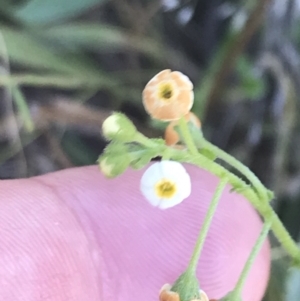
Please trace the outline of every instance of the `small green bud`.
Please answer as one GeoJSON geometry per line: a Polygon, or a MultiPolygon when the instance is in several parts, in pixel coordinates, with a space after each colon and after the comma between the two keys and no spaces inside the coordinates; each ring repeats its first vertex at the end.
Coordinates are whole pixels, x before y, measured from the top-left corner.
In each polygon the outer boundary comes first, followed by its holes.
{"type": "Polygon", "coordinates": [[[104,153],[99,157],[98,161],[99,167],[102,173],[108,178],[113,178],[123,173],[129,166],[131,160],[127,150],[126,146],[120,143],[115,143],[113,142],[108,145],[104,151],[104,153]]]}
{"type": "Polygon", "coordinates": [[[100,157],[98,163],[99,163],[99,167],[102,173],[108,178],[113,178],[121,174],[126,170],[129,165],[129,161],[122,157],[106,156],[105,155],[100,157]]]}
{"type": "Polygon", "coordinates": [[[109,140],[114,140],[122,142],[129,142],[133,141],[135,136],[137,132],[137,130],[133,123],[123,114],[121,113],[114,113],[110,116],[103,122],[102,127],[102,131],[105,138],[109,140]]]}

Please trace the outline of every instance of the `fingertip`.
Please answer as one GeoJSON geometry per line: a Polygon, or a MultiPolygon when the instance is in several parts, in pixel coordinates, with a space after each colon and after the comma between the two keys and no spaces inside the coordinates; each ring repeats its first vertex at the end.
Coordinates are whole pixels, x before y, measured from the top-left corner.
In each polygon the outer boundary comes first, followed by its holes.
{"type": "MultiPolygon", "coordinates": [[[[186,168],[192,179],[192,195],[181,204],[173,208],[165,210],[160,210],[151,206],[142,196],[139,190],[139,183],[144,170],[138,171],[129,170],[120,177],[112,180],[105,179],[95,167],[78,168],[46,176],[45,180],[55,186],[60,195],[76,213],[80,220],[84,214],[86,219],[91,220],[93,225],[88,227],[95,235],[109,268],[118,266],[108,273],[116,273],[121,280],[110,280],[108,287],[115,287],[117,282],[127,286],[127,297],[133,300],[137,300],[146,293],[150,300],[156,297],[157,291],[163,283],[175,281],[177,276],[182,273],[192,252],[198,232],[219,179],[205,171],[187,164],[186,168]],[[117,250],[122,250],[121,255],[117,250]]],[[[250,204],[242,196],[231,192],[231,188],[228,184],[223,194],[206,241],[199,265],[198,274],[201,286],[212,298],[220,298],[233,288],[262,227],[262,223],[259,217],[250,204]]],[[[270,250],[267,241],[252,268],[244,290],[244,301],[257,301],[261,300],[267,284],[270,266],[270,250]]]]}
{"type": "Polygon", "coordinates": [[[22,301],[26,300],[35,301],[45,300],[54,301],[76,301],[101,300],[101,287],[100,276],[97,280],[96,268],[95,270],[97,249],[88,240],[79,222],[70,210],[57,196],[54,190],[36,179],[26,179],[22,180],[9,180],[0,182],[0,299],[8,301],[22,301]]]}

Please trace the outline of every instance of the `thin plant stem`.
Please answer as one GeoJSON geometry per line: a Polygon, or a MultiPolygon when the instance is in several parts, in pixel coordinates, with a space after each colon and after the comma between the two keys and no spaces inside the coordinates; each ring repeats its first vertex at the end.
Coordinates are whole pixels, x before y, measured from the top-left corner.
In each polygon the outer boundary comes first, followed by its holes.
{"type": "Polygon", "coordinates": [[[267,190],[257,177],[249,168],[233,157],[214,145],[203,138],[203,148],[206,148],[213,152],[217,157],[223,160],[229,164],[244,175],[253,185],[258,194],[262,200],[263,201],[269,201],[269,197],[267,193],[267,190]]]}
{"type": "Polygon", "coordinates": [[[273,220],[271,228],[275,235],[286,251],[294,260],[294,261],[300,265],[300,250],[296,242],[292,238],[273,209],[269,203],[265,203],[261,202],[256,193],[241,179],[218,164],[208,159],[204,156],[200,154],[196,156],[192,156],[187,152],[181,150],[177,150],[173,149],[172,152],[171,158],[178,161],[191,163],[210,172],[220,178],[226,177],[229,183],[234,187],[238,187],[240,188],[238,192],[244,196],[255,208],[263,217],[263,218],[267,219],[273,216],[273,220]]]}
{"type": "Polygon", "coordinates": [[[250,254],[248,258],[236,285],[231,295],[233,301],[234,300],[240,300],[237,298],[241,298],[242,290],[244,286],[252,266],[258,254],[262,247],[263,243],[264,243],[269,232],[270,228],[272,224],[272,218],[271,218],[265,222],[263,226],[262,230],[250,254]]]}
{"type": "Polygon", "coordinates": [[[195,274],[198,263],[204,244],[211,223],[221,197],[223,191],[227,183],[228,182],[226,178],[222,178],[224,179],[221,179],[218,185],[214,194],[206,215],[198,237],[196,243],[191,259],[188,266],[187,272],[189,272],[193,274],[195,274]]]}
{"type": "Polygon", "coordinates": [[[137,142],[147,147],[151,148],[155,148],[157,147],[157,143],[148,138],[141,133],[139,132],[137,132],[135,136],[134,138],[133,136],[133,141],[136,142],[137,142]]]}
{"type": "Polygon", "coordinates": [[[220,95],[223,91],[223,88],[226,82],[226,79],[231,72],[238,58],[261,23],[268,5],[272,1],[268,0],[258,0],[255,7],[249,16],[243,28],[235,36],[230,42],[222,59],[221,64],[213,79],[213,83],[211,86],[211,90],[206,102],[207,104],[206,111],[207,113],[209,109],[220,95]]]}
{"type": "Polygon", "coordinates": [[[198,155],[198,150],[195,144],[188,128],[186,119],[183,117],[182,116],[179,120],[179,127],[181,134],[182,137],[187,147],[191,153],[191,154],[196,155],[198,155]]]}

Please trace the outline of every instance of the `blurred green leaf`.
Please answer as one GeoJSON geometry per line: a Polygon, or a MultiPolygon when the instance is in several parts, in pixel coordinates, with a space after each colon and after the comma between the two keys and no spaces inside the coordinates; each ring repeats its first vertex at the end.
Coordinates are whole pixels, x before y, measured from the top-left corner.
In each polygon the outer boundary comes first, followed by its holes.
{"type": "Polygon", "coordinates": [[[84,78],[85,81],[92,77],[97,78],[103,82],[103,84],[112,85],[117,85],[119,84],[116,79],[111,78],[108,74],[103,74],[86,56],[79,54],[63,53],[59,53],[49,46],[44,44],[28,33],[11,29],[7,27],[2,26],[1,30],[6,46],[10,61],[20,64],[24,66],[45,69],[53,72],[66,73],[76,78],[84,78]]]}
{"type": "Polygon", "coordinates": [[[251,99],[254,100],[259,99],[259,97],[261,97],[265,91],[265,86],[264,82],[260,79],[259,79],[252,77],[247,77],[249,78],[244,78],[242,81],[242,85],[241,87],[246,97],[251,99]]]}
{"type": "Polygon", "coordinates": [[[300,285],[299,287],[300,281],[300,273],[299,269],[295,268],[293,268],[289,270],[289,273],[287,282],[287,286],[286,290],[287,292],[285,301],[298,301],[300,298],[300,285]]]}
{"type": "Polygon", "coordinates": [[[58,41],[66,45],[70,45],[70,44],[79,46],[83,45],[92,48],[102,49],[106,49],[110,47],[123,46],[126,42],[127,38],[127,34],[121,29],[114,27],[106,25],[92,24],[82,24],[66,24],[62,26],[56,26],[43,31],[43,35],[48,38],[58,41]]]}
{"type": "Polygon", "coordinates": [[[45,0],[31,0],[17,10],[15,12],[15,17],[25,22],[35,24],[43,24],[52,23],[70,18],[82,13],[83,11],[87,10],[96,5],[105,1],[103,0],[45,0]]]}
{"type": "Polygon", "coordinates": [[[286,293],[285,285],[286,281],[288,265],[288,261],[286,260],[278,260],[272,262],[269,284],[264,298],[263,301],[286,301],[285,297],[286,293]]]}
{"type": "Polygon", "coordinates": [[[14,86],[13,88],[12,86],[12,91],[15,103],[16,103],[16,106],[22,118],[24,123],[24,127],[26,131],[30,133],[33,132],[35,127],[31,117],[30,111],[25,98],[18,86],[14,86]]]}
{"type": "Polygon", "coordinates": [[[49,39],[60,43],[68,47],[74,47],[74,46],[94,49],[99,50],[107,50],[111,51],[115,50],[119,51],[121,49],[127,48],[136,50],[148,55],[158,60],[165,60],[165,53],[164,48],[160,43],[153,39],[144,37],[136,37],[125,32],[124,29],[104,24],[88,23],[74,23],[72,24],[65,24],[61,26],[56,26],[42,31],[43,36],[49,39]]]}
{"type": "Polygon", "coordinates": [[[235,36],[230,33],[223,40],[222,44],[213,57],[209,65],[209,66],[199,84],[196,85],[194,90],[195,96],[195,102],[193,108],[193,110],[202,120],[205,115],[208,104],[209,97],[212,91],[216,77],[223,64],[223,61],[233,41],[235,36]]]}
{"type": "Polygon", "coordinates": [[[246,59],[248,58],[244,55],[240,57],[239,58],[237,62],[236,69],[240,78],[241,78],[241,87],[240,87],[243,93],[246,97],[254,100],[257,99],[262,96],[262,95],[265,91],[265,85],[264,81],[256,76],[255,75],[253,71],[253,64],[250,60],[246,59]]]}

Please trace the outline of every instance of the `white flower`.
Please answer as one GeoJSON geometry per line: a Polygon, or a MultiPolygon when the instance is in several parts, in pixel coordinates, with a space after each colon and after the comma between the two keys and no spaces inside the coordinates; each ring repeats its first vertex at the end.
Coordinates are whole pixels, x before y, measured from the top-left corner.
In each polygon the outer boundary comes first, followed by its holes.
{"type": "Polygon", "coordinates": [[[183,166],[179,162],[163,160],[155,163],[148,168],[143,175],[141,180],[140,187],[142,193],[149,202],[151,204],[162,209],[170,208],[180,203],[190,195],[191,191],[191,184],[190,177],[183,166]]]}

